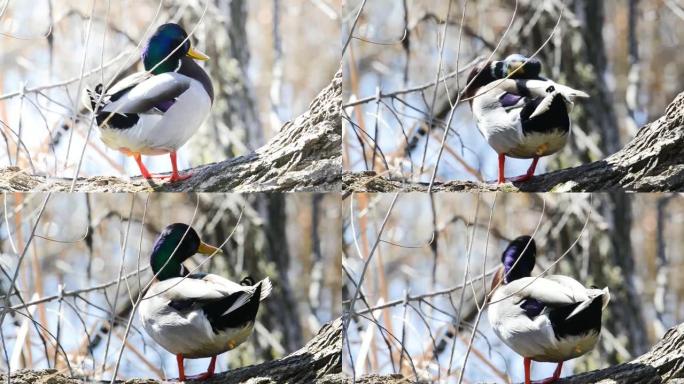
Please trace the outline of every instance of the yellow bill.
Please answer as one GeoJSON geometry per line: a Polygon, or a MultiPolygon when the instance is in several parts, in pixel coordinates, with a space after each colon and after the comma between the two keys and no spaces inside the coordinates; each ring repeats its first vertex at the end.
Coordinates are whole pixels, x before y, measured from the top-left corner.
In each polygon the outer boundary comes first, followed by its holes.
{"type": "Polygon", "coordinates": [[[202,254],[209,255],[216,253],[222,254],[223,252],[221,249],[207,244],[203,242],[201,242],[197,252],[202,254]]]}
{"type": "Polygon", "coordinates": [[[525,63],[521,61],[518,61],[511,63],[508,68],[508,72],[507,75],[510,76],[514,72],[519,75],[524,75],[524,69],[523,64],[525,63]]]}
{"type": "Polygon", "coordinates": [[[210,57],[200,51],[195,49],[191,46],[186,55],[194,59],[199,60],[205,61],[210,59],[210,57]]]}

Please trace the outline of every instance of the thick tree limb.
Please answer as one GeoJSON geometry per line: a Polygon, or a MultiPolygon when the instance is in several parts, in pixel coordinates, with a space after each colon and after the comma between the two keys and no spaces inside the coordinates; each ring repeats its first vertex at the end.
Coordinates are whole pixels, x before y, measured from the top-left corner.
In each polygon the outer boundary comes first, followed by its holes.
{"type": "MultiPolygon", "coordinates": [[[[247,383],[252,384],[305,383],[326,383],[333,384],[346,382],[341,372],[342,320],[338,319],[323,326],[317,335],[301,349],[281,359],[241,368],[218,374],[213,378],[202,383],[227,384],[247,383]]],[[[12,383],[20,384],[37,383],[66,384],[82,384],[82,379],[68,377],[53,370],[34,371],[30,370],[24,370],[11,373],[12,383]]],[[[127,384],[156,384],[160,381],[149,379],[132,379],[125,382],[127,384]]],[[[5,383],[7,375],[0,375],[0,380],[5,383]]]]}
{"type": "MultiPolygon", "coordinates": [[[[586,384],[590,383],[605,384],[645,384],[680,383],[684,382],[684,323],[670,329],[658,343],[648,352],[632,361],[603,369],[589,372],[561,379],[557,384],[586,384]]],[[[408,384],[409,380],[400,375],[390,375],[384,376],[373,375],[357,380],[357,383],[372,384],[408,384]]]]}
{"type": "Polygon", "coordinates": [[[605,384],[622,383],[634,383],[647,384],[678,382],[684,378],[684,323],[670,329],[658,343],[647,353],[630,362],[621,364],[600,370],[584,373],[561,380],[559,383],[572,384],[595,383],[605,384]]]}
{"type": "MultiPolygon", "coordinates": [[[[319,333],[305,347],[282,359],[237,369],[219,374],[208,383],[226,384],[247,383],[253,384],[290,383],[308,383],[347,384],[353,381],[341,372],[342,324],[341,318],[323,326],[319,333]]],[[[684,377],[684,323],[670,329],[656,345],[647,353],[629,362],[610,367],[573,376],[562,379],[558,384],[583,384],[588,383],[611,384],[648,384],[681,382],[684,377]]],[[[12,383],[20,383],[49,382],[55,384],[72,384],[81,383],[80,379],[67,377],[52,370],[35,371],[23,370],[12,373],[12,383]]],[[[400,375],[371,375],[357,379],[355,383],[366,384],[406,384],[412,381],[400,375]]],[[[159,381],[148,379],[132,379],[124,382],[128,384],[157,384],[159,381]]],[[[5,381],[6,376],[0,376],[0,380],[5,381]]]]}
{"type": "MultiPolygon", "coordinates": [[[[77,179],[75,191],[92,192],[188,191],[199,192],[203,191],[248,192],[271,191],[339,191],[341,183],[341,119],[340,114],[342,83],[342,74],[340,69],[329,85],[313,100],[308,111],[283,127],[281,131],[264,146],[250,154],[220,162],[201,166],[184,171],[193,173],[193,177],[184,181],[171,183],[158,179],[149,182],[139,177],[128,180],[112,177],[93,177],[77,179]]],[[[15,167],[0,169],[0,190],[11,191],[69,191],[71,179],[31,175],[15,167]]]]}
{"type": "MultiPolygon", "coordinates": [[[[624,148],[605,159],[576,167],[557,171],[538,176],[527,182],[501,185],[464,181],[453,181],[435,184],[432,191],[476,191],[487,190],[545,192],[549,191],[560,192],[621,190],[646,192],[657,191],[684,191],[684,92],[681,92],[667,108],[664,116],[640,129],[635,137],[624,148]]],[[[343,177],[343,191],[387,192],[399,190],[416,191],[427,191],[428,183],[419,183],[389,179],[371,172],[355,173],[344,172],[343,177]]]]}

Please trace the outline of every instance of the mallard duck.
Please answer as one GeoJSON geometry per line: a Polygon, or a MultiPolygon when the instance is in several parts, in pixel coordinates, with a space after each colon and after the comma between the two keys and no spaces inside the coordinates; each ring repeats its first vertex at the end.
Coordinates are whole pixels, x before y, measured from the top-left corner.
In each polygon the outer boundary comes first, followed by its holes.
{"type": "Polygon", "coordinates": [[[148,179],[153,177],[143,164],[141,156],[170,154],[172,173],[169,178],[171,182],[189,178],[190,174],[180,175],[177,168],[176,151],[186,143],[208,116],[213,102],[214,92],[209,75],[194,61],[210,59],[205,54],[193,48],[184,29],[177,24],[169,23],[160,26],[151,37],[142,51],[142,59],[145,71],[128,76],[106,90],[99,105],[96,104],[103,91],[101,83],[93,90],[85,89],[86,106],[95,113],[102,140],[107,146],[134,158],[140,169],[142,176],[148,179]]]}
{"type": "Polygon", "coordinates": [[[529,180],[533,175],[540,157],[556,153],[565,146],[570,132],[569,112],[572,108],[576,99],[590,97],[586,93],[555,82],[540,76],[541,64],[538,60],[532,59],[528,60],[525,56],[514,54],[501,61],[486,63],[475,68],[471,72],[468,79],[469,86],[464,94],[470,100],[472,109],[478,128],[489,144],[498,154],[498,183],[505,183],[504,170],[506,156],[533,160],[526,174],[511,180],[521,182],[529,180]]]}
{"type": "Polygon", "coordinates": [[[578,357],[593,349],[600,337],[602,314],[610,299],[608,288],[601,289],[587,288],[570,277],[561,275],[529,277],[535,265],[536,249],[535,241],[529,236],[520,236],[511,242],[501,256],[503,267],[493,280],[493,288],[498,286],[492,294],[488,309],[489,322],[497,336],[508,346],[524,358],[525,383],[530,384],[531,361],[544,362],[556,362],[557,366],[553,376],[544,383],[551,383],[559,378],[564,361],[578,357]]]}
{"type": "Polygon", "coordinates": [[[255,284],[253,278],[247,277],[238,284],[215,274],[197,273],[190,274],[181,263],[197,253],[211,254],[221,251],[217,248],[203,243],[195,230],[186,224],[176,223],[166,227],[156,240],[150,259],[150,263],[157,280],[146,293],[139,307],[140,317],[145,330],[163,348],[176,355],[180,380],[186,380],[183,364],[184,358],[199,358],[212,357],[207,372],[194,378],[205,379],[213,376],[217,355],[233,349],[242,343],[251,335],[260,301],[269,296],[272,286],[268,277],[255,284]]]}

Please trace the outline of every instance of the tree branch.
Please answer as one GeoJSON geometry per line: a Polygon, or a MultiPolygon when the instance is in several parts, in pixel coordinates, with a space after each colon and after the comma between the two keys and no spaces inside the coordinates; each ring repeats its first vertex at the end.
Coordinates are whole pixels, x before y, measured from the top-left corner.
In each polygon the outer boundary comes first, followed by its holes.
{"type": "MultiPolygon", "coordinates": [[[[91,192],[187,191],[219,191],[248,192],[271,191],[332,191],[341,189],[341,119],[340,114],[342,83],[342,73],[340,68],[331,82],[311,103],[308,111],[283,127],[281,131],[264,146],[247,155],[186,170],[194,176],[182,182],[169,183],[159,179],[148,181],[138,176],[130,180],[100,176],[78,179],[74,191],[91,192]]],[[[0,168],[0,190],[11,191],[69,191],[71,179],[32,175],[16,167],[0,168]]]]}
{"type": "MultiPolygon", "coordinates": [[[[236,369],[216,375],[212,382],[218,384],[257,383],[261,384],[282,383],[301,383],[350,384],[353,380],[341,373],[342,319],[337,319],[322,327],[318,334],[306,346],[282,359],[236,369]]],[[[561,379],[558,384],[574,384],[597,383],[605,384],[648,383],[665,383],[672,379],[684,377],[684,322],[670,329],[650,351],[630,362],[561,379]]],[[[69,378],[53,370],[33,371],[28,369],[11,373],[12,382],[22,383],[37,382],[49,382],[55,384],[76,384],[82,382],[80,378],[69,378]]],[[[408,384],[410,380],[398,374],[392,375],[370,375],[356,379],[358,384],[408,384]]],[[[160,381],[148,379],[132,379],[124,382],[128,384],[156,384],[160,381]]],[[[5,381],[7,375],[1,375],[0,380],[5,381]]]]}
{"type": "MultiPolygon", "coordinates": [[[[488,190],[542,192],[548,191],[559,192],[568,192],[614,190],[649,192],[654,191],[676,191],[684,189],[684,92],[681,92],[666,109],[665,115],[657,120],[642,127],[634,138],[621,150],[602,160],[537,176],[527,182],[499,185],[465,181],[453,181],[435,184],[432,191],[477,191],[488,190]]],[[[358,173],[344,172],[342,189],[346,192],[387,192],[399,190],[414,191],[426,191],[429,184],[390,179],[370,171],[358,173]]]]}
{"type": "Polygon", "coordinates": [[[632,361],[603,369],[584,373],[563,379],[558,383],[572,384],[595,383],[607,384],[620,383],[665,383],[675,378],[680,378],[684,376],[684,322],[670,329],[656,345],[648,352],[632,361]]]}
{"type": "MultiPolygon", "coordinates": [[[[602,369],[576,375],[559,380],[557,384],[586,384],[590,383],[605,384],[652,384],[674,382],[669,380],[684,377],[684,323],[670,329],[658,343],[647,353],[629,362],[602,369]]],[[[356,383],[373,384],[406,384],[411,381],[397,374],[383,376],[373,375],[361,378],[356,383]]]]}
{"type": "MultiPolygon", "coordinates": [[[[322,327],[318,334],[301,349],[281,359],[271,361],[260,364],[244,367],[217,374],[210,382],[216,384],[228,384],[249,383],[256,384],[299,383],[327,383],[331,384],[346,383],[346,379],[341,373],[342,322],[340,318],[322,327]]],[[[26,369],[11,373],[11,381],[15,383],[32,383],[36,382],[58,384],[76,384],[84,382],[82,378],[71,378],[53,369],[36,371],[26,369]]],[[[141,378],[126,380],[126,384],[157,384],[161,381],[141,378]]],[[[0,381],[6,381],[6,373],[0,376],[0,381]]]]}

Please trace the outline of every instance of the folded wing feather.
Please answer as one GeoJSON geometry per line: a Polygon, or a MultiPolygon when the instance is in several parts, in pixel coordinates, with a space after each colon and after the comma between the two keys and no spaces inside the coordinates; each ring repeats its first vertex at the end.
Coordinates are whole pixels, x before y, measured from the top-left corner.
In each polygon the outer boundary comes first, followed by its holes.
{"type": "Polygon", "coordinates": [[[159,291],[167,291],[163,294],[172,302],[182,302],[186,303],[183,307],[191,307],[190,302],[201,307],[213,305],[220,302],[230,304],[220,316],[225,316],[245,305],[251,300],[258,284],[261,284],[260,301],[265,299],[271,292],[272,286],[269,278],[264,279],[252,286],[241,285],[217,275],[211,274],[190,274],[180,281],[180,278],[163,281],[158,284],[159,291]],[[223,299],[232,296],[232,299],[227,302],[223,299]]]}
{"type": "Polygon", "coordinates": [[[165,73],[147,79],[136,85],[115,101],[103,108],[104,112],[133,113],[143,113],[152,110],[157,106],[174,100],[190,87],[190,78],[174,73],[165,73]]]}

